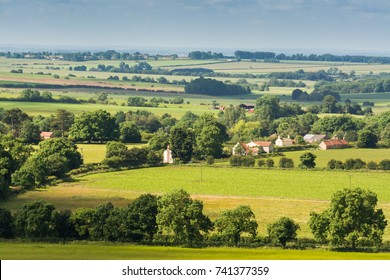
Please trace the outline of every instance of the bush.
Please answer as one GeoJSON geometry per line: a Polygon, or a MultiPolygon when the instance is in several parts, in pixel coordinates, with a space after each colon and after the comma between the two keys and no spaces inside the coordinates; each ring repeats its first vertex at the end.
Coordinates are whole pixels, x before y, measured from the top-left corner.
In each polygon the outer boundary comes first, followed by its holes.
{"type": "Polygon", "coordinates": [[[376,162],[372,161],[371,161],[367,163],[366,167],[370,170],[374,170],[378,168],[378,164],[376,162]]]}
{"type": "Polygon", "coordinates": [[[267,161],[265,162],[267,167],[270,168],[274,167],[274,160],[269,158],[270,159],[265,160],[267,161]]]}
{"type": "Polygon", "coordinates": [[[292,159],[283,157],[281,159],[280,157],[279,163],[279,167],[282,168],[292,168],[294,167],[294,163],[292,159]]]}
{"type": "Polygon", "coordinates": [[[380,160],[378,167],[378,169],[386,170],[390,170],[390,160],[386,159],[385,159],[381,161],[380,160]]]}
{"type": "Polygon", "coordinates": [[[10,211],[8,209],[0,208],[0,238],[7,238],[5,239],[12,238],[13,236],[13,218],[10,211]]]}
{"type": "Polygon", "coordinates": [[[241,166],[242,162],[242,158],[241,160],[242,157],[238,155],[232,155],[230,158],[230,165],[235,167],[240,166],[241,166]]]}
{"type": "Polygon", "coordinates": [[[344,164],[339,160],[332,159],[328,162],[327,167],[330,169],[344,169],[344,164]]]}
{"type": "Polygon", "coordinates": [[[365,167],[366,163],[360,159],[353,159],[351,158],[346,160],[344,166],[346,170],[361,169],[365,167]]]}
{"type": "Polygon", "coordinates": [[[214,157],[212,156],[208,156],[206,159],[207,164],[211,165],[214,164],[214,157]]]}
{"type": "Polygon", "coordinates": [[[260,167],[262,167],[266,165],[266,164],[265,160],[261,159],[259,161],[258,159],[257,165],[260,167]]]}
{"type": "Polygon", "coordinates": [[[249,167],[253,167],[255,165],[255,161],[254,157],[250,156],[247,156],[243,157],[241,162],[242,166],[249,167]]]}
{"type": "Polygon", "coordinates": [[[276,222],[272,224],[269,224],[267,228],[268,235],[271,240],[282,245],[283,248],[285,248],[287,242],[296,240],[297,235],[296,231],[300,228],[298,224],[297,224],[291,219],[287,217],[282,217],[276,222]]]}

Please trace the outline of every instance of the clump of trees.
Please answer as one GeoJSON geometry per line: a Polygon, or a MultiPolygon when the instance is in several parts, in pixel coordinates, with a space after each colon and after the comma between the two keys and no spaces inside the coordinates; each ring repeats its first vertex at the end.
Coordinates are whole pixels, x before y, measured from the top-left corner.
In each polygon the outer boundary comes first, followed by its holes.
{"type": "Polygon", "coordinates": [[[116,141],[109,141],[106,145],[106,153],[105,158],[102,163],[112,168],[129,167],[136,167],[141,166],[147,164],[153,166],[161,164],[161,156],[158,152],[153,151],[146,147],[140,148],[135,147],[130,149],[129,150],[124,143],[116,141]]]}
{"type": "Polygon", "coordinates": [[[222,82],[217,80],[200,77],[200,78],[193,80],[189,84],[185,86],[185,93],[192,94],[201,94],[215,96],[238,95],[250,94],[250,89],[247,89],[238,85],[228,85],[222,82]]]}
{"type": "Polygon", "coordinates": [[[329,169],[338,169],[355,170],[362,169],[366,168],[372,170],[390,170],[390,160],[386,159],[382,160],[378,163],[377,163],[373,161],[367,162],[367,163],[360,159],[361,158],[352,159],[354,158],[350,158],[343,162],[339,160],[332,159],[328,162],[327,167],[329,169]]]}
{"type": "Polygon", "coordinates": [[[56,139],[53,139],[40,143],[38,151],[33,155],[27,158],[17,171],[12,174],[12,184],[22,186],[27,189],[38,187],[48,182],[50,176],[53,176],[57,178],[63,178],[70,170],[78,168],[83,162],[81,154],[77,150],[77,146],[72,142],[64,138],[60,138],[56,139]]]}

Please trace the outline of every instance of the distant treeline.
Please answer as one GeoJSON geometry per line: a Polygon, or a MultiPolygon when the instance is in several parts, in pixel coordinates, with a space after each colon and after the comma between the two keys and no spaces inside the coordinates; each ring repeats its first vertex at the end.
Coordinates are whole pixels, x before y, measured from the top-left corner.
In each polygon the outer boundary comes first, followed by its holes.
{"type": "Polygon", "coordinates": [[[142,60],[164,58],[170,58],[174,59],[178,57],[176,54],[169,55],[165,55],[155,54],[157,55],[142,54],[138,52],[133,53],[125,52],[118,52],[114,50],[106,50],[108,51],[100,52],[41,52],[0,52],[0,56],[8,58],[21,58],[44,59],[57,59],[71,61],[78,61],[101,60],[142,60]]]}
{"type": "MultiPolygon", "coordinates": [[[[313,54],[306,55],[304,54],[297,54],[287,55],[282,53],[277,55],[275,52],[268,52],[256,51],[254,52],[238,50],[234,52],[234,56],[226,56],[222,53],[218,53],[209,51],[193,51],[188,54],[188,58],[196,60],[203,59],[217,59],[232,58],[239,59],[262,60],[273,62],[277,62],[281,60],[308,61],[321,61],[344,62],[367,63],[373,63],[390,64],[390,57],[380,56],[346,55],[322,54],[323,55],[313,54]]],[[[143,54],[139,52],[132,53],[126,52],[118,52],[114,50],[106,50],[108,51],[96,52],[28,52],[0,52],[0,56],[10,58],[22,58],[45,59],[58,59],[70,61],[108,60],[150,60],[164,58],[174,59],[178,58],[178,54],[163,55],[159,54],[153,55],[147,54],[143,54]]]]}
{"type": "Polygon", "coordinates": [[[364,93],[368,93],[379,92],[377,93],[386,92],[390,92],[390,79],[365,79],[367,80],[349,81],[343,81],[332,83],[322,82],[315,84],[315,92],[335,92],[341,94],[364,93]]]}
{"type": "Polygon", "coordinates": [[[390,64],[390,57],[371,56],[353,55],[342,55],[324,54],[320,55],[314,54],[307,55],[301,54],[286,55],[282,53],[277,55],[273,52],[257,52],[241,51],[239,50],[234,53],[235,59],[254,59],[277,60],[287,60],[310,61],[323,61],[344,62],[367,63],[373,63],[390,64]]]}

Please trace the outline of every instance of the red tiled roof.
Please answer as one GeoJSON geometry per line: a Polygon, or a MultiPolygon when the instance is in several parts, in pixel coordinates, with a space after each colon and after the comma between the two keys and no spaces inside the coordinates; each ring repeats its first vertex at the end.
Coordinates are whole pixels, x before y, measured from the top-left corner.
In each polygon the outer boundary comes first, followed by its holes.
{"type": "Polygon", "coordinates": [[[53,134],[53,132],[41,132],[40,135],[42,137],[51,137],[53,134]]]}
{"type": "Polygon", "coordinates": [[[323,141],[326,146],[337,146],[341,145],[341,146],[350,144],[345,140],[344,139],[338,140],[340,139],[332,139],[330,140],[325,140],[323,141]]]}

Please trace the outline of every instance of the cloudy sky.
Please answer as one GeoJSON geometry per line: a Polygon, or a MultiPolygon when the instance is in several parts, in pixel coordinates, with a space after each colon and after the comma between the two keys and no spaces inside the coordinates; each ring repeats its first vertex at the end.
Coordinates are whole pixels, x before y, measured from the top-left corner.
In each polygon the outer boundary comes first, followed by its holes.
{"type": "Polygon", "coordinates": [[[375,51],[390,52],[390,1],[385,0],[219,0],[53,0],[0,0],[0,45],[24,45],[98,47],[118,46],[125,48],[130,47],[212,49],[222,48],[233,49],[314,49],[350,51],[375,51]]]}

